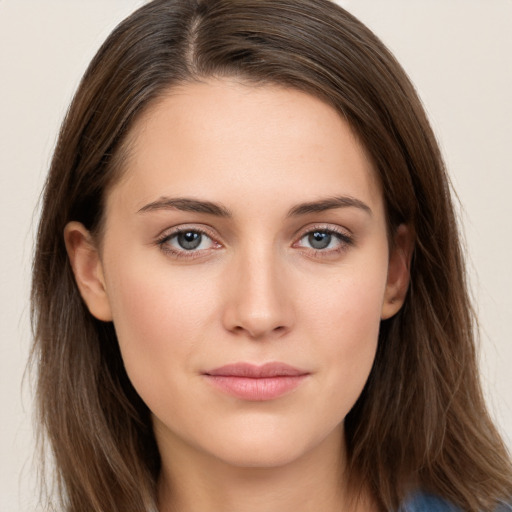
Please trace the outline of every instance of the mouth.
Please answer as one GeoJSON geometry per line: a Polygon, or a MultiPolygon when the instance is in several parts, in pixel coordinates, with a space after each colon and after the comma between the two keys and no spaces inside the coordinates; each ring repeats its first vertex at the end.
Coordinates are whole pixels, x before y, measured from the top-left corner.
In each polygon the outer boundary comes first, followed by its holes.
{"type": "Polygon", "coordinates": [[[289,393],[297,388],[308,376],[309,372],[294,367],[283,363],[272,362],[262,365],[255,365],[247,363],[238,363],[230,364],[204,372],[203,375],[209,383],[222,392],[240,399],[250,401],[264,401],[276,399],[289,393]]]}

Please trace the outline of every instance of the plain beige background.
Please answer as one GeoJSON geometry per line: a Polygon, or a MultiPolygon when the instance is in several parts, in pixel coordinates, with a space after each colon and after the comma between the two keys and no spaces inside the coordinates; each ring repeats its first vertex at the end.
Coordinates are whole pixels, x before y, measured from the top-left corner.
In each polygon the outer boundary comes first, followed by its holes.
{"type": "MultiPolygon", "coordinates": [[[[394,52],[417,86],[438,136],[461,204],[461,220],[465,231],[469,255],[468,268],[482,327],[482,366],[484,386],[490,402],[490,408],[508,443],[512,447],[512,255],[512,99],[512,0],[348,0],[339,2],[372,28],[394,52]]],[[[34,511],[37,500],[33,462],[32,403],[29,380],[21,385],[30,343],[29,308],[28,301],[33,231],[37,221],[36,206],[60,122],[80,77],[95,51],[117,22],[143,2],[138,0],[0,0],[0,387],[2,410],[0,426],[0,510],[7,512],[34,511]]]]}

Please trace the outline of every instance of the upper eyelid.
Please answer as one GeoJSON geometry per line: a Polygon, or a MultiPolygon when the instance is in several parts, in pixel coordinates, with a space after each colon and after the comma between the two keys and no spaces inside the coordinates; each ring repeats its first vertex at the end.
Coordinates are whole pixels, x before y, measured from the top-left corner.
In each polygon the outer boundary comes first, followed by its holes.
{"type": "Polygon", "coordinates": [[[207,236],[216,242],[218,237],[215,236],[212,229],[203,225],[190,225],[184,224],[164,229],[156,236],[156,240],[167,239],[184,232],[190,231],[191,232],[197,232],[207,236]]]}
{"type": "Polygon", "coordinates": [[[297,230],[294,236],[300,238],[312,232],[317,231],[331,232],[332,233],[343,235],[349,238],[353,238],[353,232],[347,228],[327,223],[326,224],[318,223],[314,223],[316,224],[309,225],[297,230]]]}

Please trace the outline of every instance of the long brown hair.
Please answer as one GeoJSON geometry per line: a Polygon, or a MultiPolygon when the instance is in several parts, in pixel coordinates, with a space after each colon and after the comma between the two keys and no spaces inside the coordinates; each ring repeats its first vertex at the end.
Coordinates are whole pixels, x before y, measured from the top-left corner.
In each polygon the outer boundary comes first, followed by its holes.
{"type": "Polygon", "coordinates": [[[147,407],[134,390],[124,370],[113,326],[94,319],[81,300],[64,247],[63,228],[71,220],[81,221],[91,232],[100,232],[106,195],[122,171],[126,136],[139,114],[176,84],[213,77],[233,76],[255,84],[279,84],[313,94],[333,106],[349,123],[372,158],[382,184],[390,233],[402,222],[411,225],[417,239],[411,269],[411,284],[404,306],[395,317],[382,322],[376,360],[365,389],[345,421],[350,474],[354,484],[364,482],[384,509],[395,509],[413,487],[431,491],[467,511],[490,511],[498,501],[512,497],[512,471],[509,456],[487,413],[480,388],[475,350],[475,321],[468,297],[464,264],[444,165],[435,139],[415,90],[397,61],[371,31],[343,9],[328,0],[156,0],[142,7],[117,27],[98,52],[86,72],[62,126],[45,189],[34,264],[32,298],[34,334],[33,358],[38,370],[37,398],[40,427],[54,456],[56,479],[62,508],[69,512],[114,512],[149,511],[154,504],[160,462],[147,407]]]}

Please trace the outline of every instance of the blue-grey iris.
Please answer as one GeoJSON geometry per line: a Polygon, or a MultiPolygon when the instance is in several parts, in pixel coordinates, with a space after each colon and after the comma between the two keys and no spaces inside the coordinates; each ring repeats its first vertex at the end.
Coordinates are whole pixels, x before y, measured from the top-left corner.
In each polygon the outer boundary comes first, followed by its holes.
{"type": "Polygon", "coordinates": [[[177,241],[180,247],[186,250],[192,250],[197,248],[201,244],[202,238],[201,233],[190,231],[192,232],[184,232],[177,235],[177,241]]]}
{"type": "Polygon", "coordinates": [[[317,249],[323,249],[327,248],[330,244],[332,237],[333,236],[329,233],[319,231],[315,231],[317,232],[310,233],[308,237],[308,241],[312,248],[317,249]]]}

